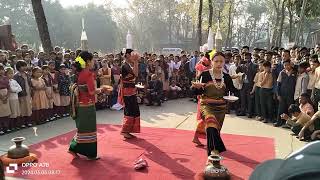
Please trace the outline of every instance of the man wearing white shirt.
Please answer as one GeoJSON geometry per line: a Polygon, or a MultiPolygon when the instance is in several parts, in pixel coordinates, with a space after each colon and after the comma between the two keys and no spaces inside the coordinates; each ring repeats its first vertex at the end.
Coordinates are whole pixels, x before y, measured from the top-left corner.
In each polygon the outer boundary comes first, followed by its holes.
{"type": "Polygon", "coordinates": [[[172,76],[173,70],[174,57],[173,54],[171,54],[168,56],[168,60],[167,63],[169,67],[168,74],[169,74],[169,78],[173,77],[172,76]]]}
{"type": "Polygon", "coordinates": [[[232,53],[230,52],[226,52],[225,55],[225,64],[223,70],[224,73],[229,74],[229,70],[232,62],[231,63],[232,57],[232,53]]]}
{"type": "MultiPolygon", "coordinates": [[[[238,54],[234,56],[234,58],[233,63],[230,63],[229,74],[231,76],[233,83],[234,87],[239,91],[235,92],[235,96],[240,97],[240,91],[242,87],[243,84],[240,78],[242,77],[237,76],[237,75],[236,71],[239,65],[241,60],[241,56],[238,54]]],[[[234,108],[236,111],[236,113],[239,113],[240,109],[240,101],[236,101],[234,104],[234,108]]]]}

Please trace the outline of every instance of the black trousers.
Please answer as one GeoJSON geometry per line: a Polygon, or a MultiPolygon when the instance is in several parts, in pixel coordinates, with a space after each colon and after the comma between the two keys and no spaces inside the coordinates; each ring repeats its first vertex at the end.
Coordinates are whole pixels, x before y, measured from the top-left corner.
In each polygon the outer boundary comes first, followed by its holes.
{"type": "Polygon", "coordinates": [[[241,108],[241,100],[240,96],[241,98],[240,94],[240,90],[238,90],[234,92],[234,95],[237,97],[239,97],[239,100],[233,103],[232,102],[235,112],[236,110],[236,113],[240,112],[241,108]]]}
{"type": "Polygon", "coordinates": [[[272,89],[261,88],[260,91],[260,97],[261,111],[262,117],[270,122],[272,121],[273,117],[273,106],[272,108],[273,100],[273,93],[272,89]]]}
{"type": "Polygon", "coordinates": [[[320,89],[316,89],[315,87],[313,94],[313,102],[317,109],[318,110],[320,110],[320,102],[319,104],[320,100],[320,89]]]}
{"type": "Polygon", "coordinates": [[[133,96],[124,96],[124,105],[125,103],[124,112],[124,116],[135,117],[133,118],[140,117],[140,111],[139,106],[138,104],[136,95],[131,95],[133,96]]]}
{"type": "Polygon", "coordinates": [[[294,125],[291,129],[293,133],[297,136],[300,132],[303,127],[303,126],[299,124],[295,124],[297,125],[294,125]]]}
{"type": "Polygon", "coordinates": [[[255,97],[255,115],[261,117],[262,117],[261,100],[260,95],[261,97],[261,89],[263,88],[257,87],[256,88],[254,93],[255,97]]]}
{"type": "Polygon", "coordinates": [[[216,128],[210,127],[206,129],[207,139],[207,153],[209,157],[211,155],[211,151],[217,150],[220,153],[226,151],[225,145],[224,144],[222,140],[219,132],[216,128]]]}
{"type": "Polygon", "coordinates": [[[278,123],[282,123],[282,121],[280,115],[284,113],[287,114],[288,114],[288,109],[290,105],[295,103],[294,100],[293,96],[281,96],[281,101],[280,99],[279,104],[277,118],[278,123]]]}
{"type": "Polygon", "coordinates": [[[246,114],[244,113],[248,113],[251,116],[255,115],[254,114],[254,95],[250,95],[251,89],[248,83],[244,83],[242,89],[240,90],[241,106],[241,113],[246,114]]]}

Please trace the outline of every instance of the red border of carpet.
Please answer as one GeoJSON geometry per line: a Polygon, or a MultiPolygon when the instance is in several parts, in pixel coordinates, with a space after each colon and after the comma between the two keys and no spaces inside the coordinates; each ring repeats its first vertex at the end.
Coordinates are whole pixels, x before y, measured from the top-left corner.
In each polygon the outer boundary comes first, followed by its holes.
{"type": "MultiPolygon", "coordinates": [[[[70,141],[74,135],[75,131],[60,135],[30,146],[31,152],[36,154],[39,160],[37,167],[28,168],[22,167],[14,174],[6,174],[35,180],[55,180],[68,178],[68,180],[96,180],[105,179],[120,180],[125,179],[136,180],[145,180],[150,179],[155,180],[194,179],[195,174],[203,170],[206,160],[206,151],[205,147],[201,148],[195,147],[191,141],[193,136],[194,131],[162,128],[153,128],[143,127],[137,139],[125,140],[120,135],[120,125],[98,125],[98,152],[101,159],[98,161],[88,161],[84,158],[74,159],[67,152],[70,141]],[[138,157],[142,157],[147,160],[149,167],[142,171],[135,171],[133,168],[133,163],[138,157]],[[41,165],[50,167],[39,167],[41,165]]],[[[274,140],[271,138],[226,134],[221,134],[228,150],[221,155],[225,158],[222,162],[230,171],[233,179],[247,179],[257,164],[275,157],[274,144],[274,140]]]]}

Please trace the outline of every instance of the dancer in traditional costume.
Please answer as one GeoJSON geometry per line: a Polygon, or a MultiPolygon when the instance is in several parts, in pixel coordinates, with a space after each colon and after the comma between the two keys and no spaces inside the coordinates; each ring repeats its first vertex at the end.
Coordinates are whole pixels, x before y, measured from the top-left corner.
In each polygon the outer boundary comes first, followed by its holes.
{"type": "Polygon", "coordinates": [[[136,96],[137,92],[135,85],[136,83],[136,77],[138,77],[138,63],[139,55],[135,53],[134,53],[132,49],[126,49],[125,55],[125,61],[121,68],[121,73],[120,92],[121,104],[124,105],[124,116],[122,128],[121,133],[126,139],[134,138],[135,136],[130,133],[139,133],[140,131],[140,112],[139,107],[136,96]]]}
{"type": "Polygon", "coordinates": [[[75,121],[77,129],[77,133],[70,143],[69,152],[71,154],[76,158],[80,154],[86,156],[90,160],[98,160],[99,158],[97,155],[97,139],[96,122],[95,95],[103,92],[107,93],[110,92],[110,89],[102,88],[104,89],[96,89],[95,82],[95,77],[94,73],[90,69],[94,68],[93,54],[86,51],[82,51],[76,59],[76,65],[78,73],[76,83],[71,86],[71,96],[72,100],[71,106],[72,116],[75,121]]]}
{"type": "MultiPolygon", "coordinates": [[[[220,134],[227,109],[227,102],[223,98],[229,91],[233,92],[237,91],[233,85],[231,77],[227,74],[223,73],[224,62],[225,62],[224,54],[220,52],[212,52],[210,55],[211,64],[212,68],[206,71],[201,72],[201,73],[197,79],[201,82],[193,82],[192,85],[196,95],[201,95],[199,100],[200,105],[199,109],[201,117],[204,121],[203,128],[205,128],[206,135],[207,139],[207,147],[208,157],[212,152],[216,153],[220,153],[226,150],[225,146],[221,138],[220,134]]],[[[201,132],[199,125],[197,131],[201,132]]]]}
{"type": "MultiPolygon", "coordinates": [[[[192,142],[194,143],[198,146],[204,146],[199,139],[199,137],[205,137],[206,134],[205,129],[205,121],[202,119],[200,111],[200,107],[201,103],[200,98],[202,96],[198,95],[197,100],[198,98],[197,109],[197,127],[195,132],[194,137],[192,142]]],[[[195,68],[196,72],[196,79],[197,77],[198,79],[202,72],[207,71],[210,69],[211,69],[211,63],[209,55],[209,52],[207,52],[204,57],[202,57],[200,61],[196,64],[195,68]]]]}

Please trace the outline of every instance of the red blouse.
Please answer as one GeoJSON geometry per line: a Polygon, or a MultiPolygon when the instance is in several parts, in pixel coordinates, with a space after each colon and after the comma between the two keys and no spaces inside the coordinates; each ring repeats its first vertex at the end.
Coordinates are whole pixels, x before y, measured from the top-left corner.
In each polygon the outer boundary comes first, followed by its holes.
{"type": "Polygon", "coordinates": [[[78,85],[87,85],[88,92],[79,91],[79,103],[82,104],[86,105],[89,104],[94,104],[95,102],[95,76],[94,72],[92,72],[87,69],[83,69],[78,75],[78,85]]]}

